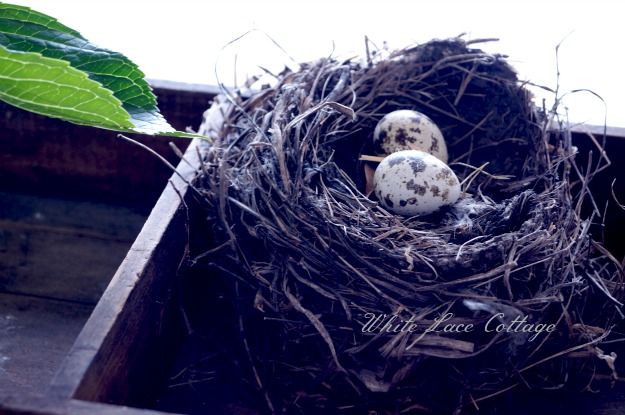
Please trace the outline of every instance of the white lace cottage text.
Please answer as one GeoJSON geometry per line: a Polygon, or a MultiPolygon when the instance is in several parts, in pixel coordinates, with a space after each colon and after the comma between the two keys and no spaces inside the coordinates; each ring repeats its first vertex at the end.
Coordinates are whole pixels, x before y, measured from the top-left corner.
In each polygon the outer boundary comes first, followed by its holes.
{"type": "MultiPolygon", "coordinates": [[[[365,317],[367,321],[362,328],[362,332],[372,333],[376,332],[383,333],[402,333],[406,332],[411,333],[417,332],[434,333],[468,333],[475,330],[474,324],[468,323],[451,323],[450,320],[454,317],[453,313],[446,313],[434,319],[434,322],[428,326],[415,322],[413,316],[406,320],[402,319],[396,315],[366,313],[365,317]]],[[[556,324],[534,323],[528,322],[528,317],[519,315],[515,316],[511,321],[507,321],[506,317],[504,313],[497,313],[492,315],[483,327],[483,330],[488,333],[498,333],[502,332],[511,333],[526,333],[531,334],[527,341],[533,341],[542,333],[551,333],[556,329],[556,324]]]]}

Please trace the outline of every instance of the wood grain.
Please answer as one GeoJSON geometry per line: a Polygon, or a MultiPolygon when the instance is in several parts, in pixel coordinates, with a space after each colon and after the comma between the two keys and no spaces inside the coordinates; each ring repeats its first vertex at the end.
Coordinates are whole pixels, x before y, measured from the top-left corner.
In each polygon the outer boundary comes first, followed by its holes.
{"type": "MultiPolygon", "coordinates": [[[[0,399],[0,413],[117,413],[122,407],[89,405],[75,400],[44,398],[56,373],[122,261],[145,265],[146,273],[153,273],[155,282],[133,286],[136,275],[118,277],[115,294],[106,298],[93,332],[95,341],[74,355],[91,355],[77,371],[85,376],[71,379],[76,391],[85,391],[81,396],[95,396],[104,401],[123,401],[128,396],[137,397],[135,390],[148,390],[147,385],[158,380],[151,369],[161,357],[150,353],[150,342],[161,334],[162,311],[168,302],[168,284],[177,266],[167,261],[168,254],[184,249],[184,237],[169,224],[183,214],[173,208],[172,215],[154,219],[144,233],[149,242],[128,251],[172,173],[160,160],[137,146],[119,139],[114,132],[76,125],[26,112],[0,102],[0,391],[8,400],[0,399]],[[43,397],[32,401],[29,396],[34,394],[43,397]],[[10,412],[6,402],[13,402],[10,412]],[[161,271],[170,273],[161,278],[161,271]],[[148,369],[134,369],[142,365],[148,369]]],[[[160,110],[175,128],[197,127],[215,91],[155,82],[160,110]]],[[[155,138],[131,135],[175,164],[180,160],[168,144],[173,142],[184,151],[190,139],[155,138]]],[[[162,203],[173,206],[180,202],[176,195],[162,203]]],[[[66,365],[76,369],[80,363],[66,365]]]]}
{"type": "MultiPolygon", "coordinates": [[[[140,233],[65,360],[50,389],[51,396],[121,404],[141,405],[151,400],[166,367],[168,346],[171,342],[167,318],[171,289],[184,253],[187,239],[186,222],[186,212],[180,199],[180,194],[186,194],[187,186],[181,178],[174,175],[169,186],[165,189],[140,233]]],[[[195,176],[195,170],[182,161],[177,169],[187,180],[195,176]]],[[[201,143],[195,141],[186,153],[189,160],[196,158],[195,147],[201,143]]]]}
{"type": "Polygon", "coordinates": [[[0,294],[0,391],[17,394],[28,393],[44,394],[76,337],[93,309],[93,305],[71,303],[20,295],[0,294]]]}
{"type": "Polygon", "coordinates": [[[162,414],[161,412],[122,406],[116,406],[99,403],[88,402],[70,399],[64,399],[31,395],[27,395],[15,396],[5,395],[0,392],[0,415],[109,415],[113,415],[122,413],[125,415],[153,415],[162,414]]]}
{"type": "MultiPolygon", "coordinates": [[[[77,125],[27,112],[0,101],[0,190],[109,202],[142,207],[148,213],[158,198],[171,174],[170,170],[157,158],[129,142],[117,138],[117,132],[77,125]]],[[[154,89],[161,112],[174,128],[184,130],[188,127],[197,129],[201,123],[202,115],[215,93],[208,90],[193,91],[178,88],[174,85],[165,84],[154,89]]],[[[130,134],[132,138],[150,147],[174,164],[178,163],[178,158],[169,146],[171,141],[184,150],[191,141],[187,138],[148,137],[130,134]]]]}
{"type": "Polygon", "coordinates": [[[131,208],[84,201],[45,197],[15,193],[0,192],[0,292],[4,292],[78,302],[96,304],[141,228],[147,217],[131,208]]]}

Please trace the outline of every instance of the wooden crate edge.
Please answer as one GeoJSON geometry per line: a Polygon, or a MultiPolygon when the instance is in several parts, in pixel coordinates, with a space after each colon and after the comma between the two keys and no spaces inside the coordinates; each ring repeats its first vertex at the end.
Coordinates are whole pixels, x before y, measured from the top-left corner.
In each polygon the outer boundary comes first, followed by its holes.
{"type": "MultiPolygon", "coordinates": [[[[154,381],[148,372],[141,373],[149,364],[132,359],[147,359],[156,352],[148,350],[150,343],[163,335],[160,319],[166,305],[166,298],[170,293],[176,270],[184,253],[186,238],[185,225],[186,217],[181,196],[186,194],[188,189],[187,182],[194,177],[196,169],[185,161],[181,161],[166,188],[157,202],[144,226],[58,371],[48,391],[49,396],[57,398],[71,398],[119,404],[134,403],[132,382],[145,377],[146,383],[154,381]]],[[[186,160],[197,160],[197,149],[202,140],[194,140],[185,153],[186,160]]]]}

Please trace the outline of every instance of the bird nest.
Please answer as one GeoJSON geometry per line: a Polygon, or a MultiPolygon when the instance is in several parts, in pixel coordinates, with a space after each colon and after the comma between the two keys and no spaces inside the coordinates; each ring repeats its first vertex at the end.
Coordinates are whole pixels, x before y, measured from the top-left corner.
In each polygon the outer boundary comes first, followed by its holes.
{"type": "Polygon", "coordinates": [[[444,411],[477,406],[497,395],[517,388],[554,388],[582,374],[612,369],[614,356],[605,355],[597,346],[609,332],[622,295],[623,270],[605,249],[591,238],[588,218],[582,217],[582,201],[588,197],[587,177],[577,176],[570,131],[553,122],[557,115],[535,108],[529,94],[503,56],[486,53],[462,39],[437,40],[381,56],[369,55],[365,61],[322,59],[276,76],[276,82],[246,94],[223,91],[206,113],[200,133],[213,138],[194,184],[201,194],[210,245],[192,253],[194,269],[209,270],[210,280],[220,280],[220,301],[227,299],[220,315],[231,319],[230,331],[213,332],[228,348],[247,388],[253,390],[263,411],[341,412],[397,413],[411,410],[444,411]],[[395,109],[413,109],[428,115],[443,131],[449,151],[449,164],[463,184],[460,201],[427,216],[402,217],[385,210],[366,189],[376,162],[371,161],[373,131],[379,119],[395,109]],[[572,181],[582,182],[581,190],[572,191],[572,181]]]}

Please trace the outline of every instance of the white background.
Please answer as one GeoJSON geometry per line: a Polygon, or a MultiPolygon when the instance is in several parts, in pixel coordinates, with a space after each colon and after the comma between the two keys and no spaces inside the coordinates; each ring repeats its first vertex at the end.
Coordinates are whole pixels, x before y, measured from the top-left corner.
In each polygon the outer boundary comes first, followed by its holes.
{"type": "MultiPolygon", "coordinates": [[[[598,125],[625,127],[625,89],[624,85],[622,15],[618,1],[472,1],[402,1],[398,0],[364,1],[245,1],[241,0],[213,1],[185,0],[163,1],[116,0],[98,1],[40,0],[13,0],[8,2],[28,6],[57,18],[60,22],[77,30],[86,38],[103,47],[121,52],[138,64],[148,78],[215,85],[217,72],[220,81],[231,86],[234,82],[236,61],[237,82],[241,82],[245,75],[257,73],[259,64],[277,73],[289,59],[269,38],[269,34],[295,62],[311,61],[323,56],[365,56],[365,35],[381,48],[385,41],[391,49],[398,49],[435,38],[449,38],[466,32],[466,39],[495,38],[499,41],[476,46],[489,52],[506,54],[522,79],[554,89],[557,85],[562,93],[577,89],[588,89],[601,96],[602,100],[589,93],[576,93],[565,96],[562,111],[567,110],[570,121],[598,125]],[[559,43],[558,64],[561,75],[557,78],[556,47],[559,43]],[[252,33],[233,43],[236,38],[253,29],[252,33]]],[[[535,90],[538,103],[545,99],[550,106],[554,95],[535,90]]]]}

